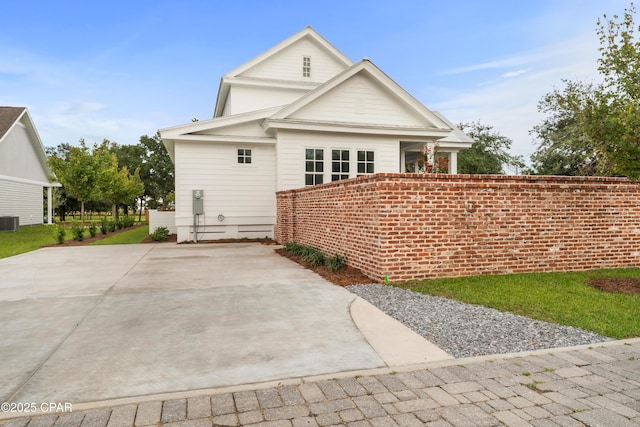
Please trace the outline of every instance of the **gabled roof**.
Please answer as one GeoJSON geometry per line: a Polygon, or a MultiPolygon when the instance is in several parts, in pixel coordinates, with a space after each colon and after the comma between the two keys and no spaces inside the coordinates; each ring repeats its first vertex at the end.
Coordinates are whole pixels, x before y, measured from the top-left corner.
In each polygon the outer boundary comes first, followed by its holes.
{"type": "Polygon", "coordinates": [[[8,132],[17,122],[20,117],[26,109],[25,107],[0,107],[0,142],[8,132]]]}
{"type": "Polygon", "coordinates": [[[253,67],[259,63],[264,61],[268,58],[273,56],[295,43],[304,38],[308,38],[312,39],[320,45],[342,63],[347,67],[353,64],[353,62],[318,33],[310,26],[307,26],[306,28],[288,38],[249,61],[234,69],[223,76],[224,77],[234,77],[239,75],[253,67]]]}
{"type": "Polygon", "coordinates": [[[439,112],[437,111],[433,111],[434,115],[435,114],[448,124],[453,130],[451,134],[446,137],[439,140],[439,142],[464,142],[474,144],[475,140],[467,135],[439,112]]]}
{"type": "MultiPolygon", "coordinates": [[[[263,126],[266,130],[278,128],[288,128],[304,126],[304,120],[295,117],[297,113],[324,97],[329,96],[331,91],[358,75],[365,75],[376,83],[391,98],[419,120],[421,124],[414,126],[367,125],[366,127],[378,133],[403,133],[407,135],[424,136],[431,136],[440,138],[449,137],[455,127],[440,115],[430,110],[412,96],[369,60],[364,58],[325,83],[296,100],[265,120],[263,126]]],[[[346,130],[353,128],[352,132],[361,132],[364,126],[360,123],[349,123],[336,121],[323,123],[324,125],[341,126],[346,130]]],[[[317,127],[320,123],[306,123],[317,127]]]]}
{"type": "Polygon", "coordinates": [[[241,142],[264,143],[275,143],[275,139],[268,137],[259,137],[247,135],[225,135],[224,129],[232,128],[236,126],[241,126],[253,122],[260,122],[282,108],[281,106],[244,113],[214,118],[166,128],[160,129],[159,132],[165,146],[171,158],[175,161],[175,141],[214,142],[241,142]],[[218,134],[207,134],[202,132],[219,130],[218,134]]]}
{"type": "MultiPolygon", "coordinates": [[[[26,107],[10,107],[0,106],[0,145],[2,143],[13,128],[20,123],[26,130],[29,136],[29,140],[41,166],[46,176],[55,178],[55,176],[47,164],[47,156],[45,152],[44,147],[30,115],[26,107]]],[[[52,183],[51,186],[61,186],[57,183],[52,183]]]]}
{"type": "MultiPolygon", "coordinates": [[[[338,63],[342,64],[345,68],[351,66],[353,63],[349,58],[336,48],[319,34],[312,27],[308,26],[307,27],[247,62],[234,69],[222,76],[220,83],[214,111],[214,117],[221,117],[229,90],[231,84],[239,79],[247,80],[247,84],[253,79],[249,78],[243,79],[241,75],[260,64],[269,60],[296,43],[304,39],[308,39],[314,42],[338,63]]],[[[308,88],[310,84],[313,88],[313,82],[316,86],[319,82],[286,81],[292,87],[308,88]]],[[[264,83],[281,85],[283,81],[277,82],[273,81],[269,83],[269,79],[258,79],[264,83]]]]}

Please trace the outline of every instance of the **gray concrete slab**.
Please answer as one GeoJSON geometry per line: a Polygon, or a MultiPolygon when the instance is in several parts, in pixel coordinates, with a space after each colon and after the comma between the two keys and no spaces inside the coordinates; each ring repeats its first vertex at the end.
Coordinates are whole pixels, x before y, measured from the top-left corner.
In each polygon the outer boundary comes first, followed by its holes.
{"type": "Polygon", "coordinates": [[[257,244],[226,244],[192,245],[155,244],[61,248],[48,248],[0,261],[0,320],[3,326],[0,350],[1,401],[56,401],[83,402],[166,392],[260,382],[270,380],[385,366],[385,362],[370,345],[351,319],[349,308],[355,296],[274,253],[272,248],[257,244]]]}

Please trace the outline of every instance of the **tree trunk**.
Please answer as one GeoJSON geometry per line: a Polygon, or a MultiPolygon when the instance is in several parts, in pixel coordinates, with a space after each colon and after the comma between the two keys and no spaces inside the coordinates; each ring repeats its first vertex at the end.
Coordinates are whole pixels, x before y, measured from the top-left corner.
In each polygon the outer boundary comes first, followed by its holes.
{"type": "Polygon", "coordinates": [[[84,227],[84,201],[81,201],[81,223],[84,227]]]}
{"type": "Polygon", "coordinates": [[[118,217],[118,211],[117,206],[118,205],[114,204],[112,206],[112,216],[114,221],[117,221],[118,217]]]}
{"type": "Polygon", "coordinates": [[[140,200],[140,206],[139,217],[138,222],[141,222],[141,217],[143,209],[143,198],[141,195],[140,200]]]}

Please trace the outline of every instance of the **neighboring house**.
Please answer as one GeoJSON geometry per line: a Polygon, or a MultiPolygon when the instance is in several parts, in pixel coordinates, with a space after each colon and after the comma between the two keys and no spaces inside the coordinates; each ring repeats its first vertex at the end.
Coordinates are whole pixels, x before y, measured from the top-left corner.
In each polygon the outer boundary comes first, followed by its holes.
{"type": "Polygon", "coordinates": [[[440,114],[425,107],[367,59],[354,63],[311,28],[308,27],[250,61],[223,76],[221,80],[213,118],[160,130],[161,137],[175,165],[176,209],[175,223],[179,241],[272,236],[276,213],[276,191],[323,183],[380,172],[405,172],[407,165],[415,162],[424,146],[438,144],[439,153],[448,157],[449,173],[457,173],[456,155],[459,150],[470,147],[473,141],[440,114]]]}
{"type": "Polygon", "coordinates": [[[19,217],[19,226],[26,225],[43,224],[43,205],[44,201],[43,188],[48,188],[48,205],[47,222],[51,223],[52,216],[51,199],[51,188],[61,185],[50,180],[54,175],[47,165],[47,157],[42,143],[27,109],[23,107],[0,107],[0,217],[19,217]]]}

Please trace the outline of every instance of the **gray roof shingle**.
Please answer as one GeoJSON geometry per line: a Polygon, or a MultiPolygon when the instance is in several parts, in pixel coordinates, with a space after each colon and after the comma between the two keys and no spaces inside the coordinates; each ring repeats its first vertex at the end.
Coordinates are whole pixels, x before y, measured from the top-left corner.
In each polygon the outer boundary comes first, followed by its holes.
{"type": "Polygon", "coordinates": [[[24,107],[0,107],[0,139],[2,139],[6,133],[20,116],[26,108],[24,107]]]}

